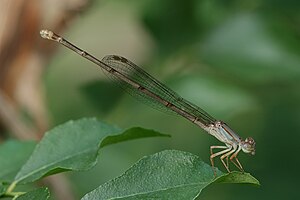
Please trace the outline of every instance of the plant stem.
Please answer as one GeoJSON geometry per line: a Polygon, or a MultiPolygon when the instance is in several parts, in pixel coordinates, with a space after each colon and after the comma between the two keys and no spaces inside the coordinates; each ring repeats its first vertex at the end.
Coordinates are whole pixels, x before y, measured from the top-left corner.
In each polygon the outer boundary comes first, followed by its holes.
{"type": "Polygon", "coordinates": [[[15,187],[16,187],[17,181],[16,183],[15,181],[11,183],[8,188],[6,192],[6,194],[11,194],[15,187]]]}

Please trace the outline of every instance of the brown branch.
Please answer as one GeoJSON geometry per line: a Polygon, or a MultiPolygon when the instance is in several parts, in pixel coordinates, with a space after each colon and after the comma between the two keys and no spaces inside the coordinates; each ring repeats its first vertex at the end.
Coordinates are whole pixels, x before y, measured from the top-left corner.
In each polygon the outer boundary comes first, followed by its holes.
{"type": "MultiPolygon", "coordinates": [[[[42,28],[48,28],[60,32],[74,19],[79,12],[85,11],[91,0],[19,0],[15,1],[9,0],[1,0],[0,3],[0,118],[1,122],[0,126],[4,127],[14,137],[20,139],[37,139],[41,137],[45,130],[47,130],[49,122],[42,85],[42,77],[45,65],[51,57],[52,53],[55,49],[49,45],[45,46],[39,36],[39,30],[42,28]],[[32,124],[27,123],[23,120],[20,108],[25,109],[32,119],[32,124]]],[[[51,189],[55,197],[60,200],[66,200],[73,199],[73,195],[66,177],[61,175],[46,179],[46,183],[51,189]]]]}
{"type": "Polygon", "coordinates": [[[37,139],[35,134],[37,131],[25,124],[24,123],[20,116],[19,112],[15,108],[10,102],[9,98],[0,90],[0,119],[5,127],[15,138],[22,139],[37,139]]]}
{"type": "Polygon", "coordinates": [[[49,185],[51,191],[55,191],[54,196],[56,196],[52,199],[70,200],[76,199],[75,198],[72,192],[69,191],[73,191],[72,190],[70,186],[70,182],[65,175],[61,174],[56,174],[58,175],[50,176],[42,180],[44,186],[45,185],[49,185]]]}

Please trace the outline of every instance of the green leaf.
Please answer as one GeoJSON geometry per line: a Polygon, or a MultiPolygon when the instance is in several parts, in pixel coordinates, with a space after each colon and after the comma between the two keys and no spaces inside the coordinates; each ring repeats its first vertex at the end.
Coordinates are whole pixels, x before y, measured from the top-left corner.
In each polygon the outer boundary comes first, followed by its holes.
{"type": "Polygon", "coordinates": [[[48,200],[50,198],[50,194],[48,188],[40,188],[36,189],[32,191],[26,193],[22,195],[15,199],[18,200],[48,200]]]}
{"type": "Polygon", "coordinates": [[[18,172],[29,157],[33,150],[35,146],[35,142],[23,141],[18,141],[13,140],[5,142],[1,145],[0,146],[0,182],[12,182],[17,173],[18,172]]]}
{"type": "Polygon", "coordinates": [[[235,171],[221,176],[217,178],[214,182],[215,183],[240,183],[251,184],[259,186],[260,185],[259,181],[248,173],[241,172],[237,172],[235,171]]]}
{"type": "MultiPolygon", "coordinates": [[[[102,185],[93,191],[87,194],[82,198],[83,200],[102,199],[148,199],[152,198],[167,199],[191,199],[198,195],[202,188],[203,188],[213,181],[214,177],[213,171],[211,167],[203,162],[196,156],[189,153],[173,150],[168,150],[149,156],[145,157],[140,160],[121,176],[102,185]]],[[[217,174],[222,174],[219,170],[217,174]]]]}
{"type": "Polygon", "coordinates": [[[42,177],[68,170],[87,170],[94,166],[97,162],[98,151],[101,147],[123,141],[145,137],[162,136],[167,136],[154,131],[138,128],[130,129],[125,132],[118,128],[101,122],[93,118],[89,119],[83,119],[75,121],[71,121],[59,126],[58,126],[46,133],[44,137],[36,147],[32,155],[25,165],[21,169],[15,178],[15,183],[21,183],[32,182],[42,177]]]}
{"type": "Polygon", "coordinates": [[[101,147],[103,147],[109,145],[134,139],[150,137],[170,137],[170,135],[164,134],[162,134],[156,131],[152,130],[145,129],[138,127],[134,127],[125,131],[121,134],[119,135],[107,136],[101,143],[101,147]]]}
{"type": "Polygon", "coordinates": [[[128,199],[165,199],[180,200],[195,199],[205,187],[217,180],[220,182],[225,182],[230,183],[239,181],[245,183],[254,183],[250,176],[244,177],[243,173],[233,173],[224,175],[221,171],[217,170],[217,179],[214,179],[214,174],[211,166],[205,163],[197,156],[190,153],[174,150],[166,150],[143,158],[135,164],[122,175],[100,186],[96,189],[85,195],[81,200],[91,200],[95,199],[99,200],[108,199],[128,199]],[[246,178],[244,181],[243,177],[246,178]]]}

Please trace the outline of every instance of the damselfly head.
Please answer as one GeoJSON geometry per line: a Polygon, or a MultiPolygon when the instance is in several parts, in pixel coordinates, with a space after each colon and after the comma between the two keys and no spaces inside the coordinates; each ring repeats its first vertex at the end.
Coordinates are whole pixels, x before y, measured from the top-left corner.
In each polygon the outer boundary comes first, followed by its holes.
{"type": "Polygon", "coordinates": [[[250,153],[251,155],[255,155],[255,146],[256,144],[253,138],[249,137],[245,139],[242,143],[242,151],[246,153],[250,153]]]}

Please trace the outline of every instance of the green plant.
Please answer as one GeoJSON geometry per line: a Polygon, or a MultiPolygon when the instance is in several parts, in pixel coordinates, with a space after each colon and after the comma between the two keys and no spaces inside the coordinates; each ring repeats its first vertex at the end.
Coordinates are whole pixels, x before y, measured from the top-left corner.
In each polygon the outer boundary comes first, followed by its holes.
{"type": "MultiPolygon", "coordinates": [[[[15,191],[17,185],[32,183],[44,177],[59,173],[66,171],[78,171],[91,169],[97,162],[98,153],[101,148],[105,146],[129,140],[148,137],[169,137],[169,135],[164,134],[151,130],[140,128],[132,128],[124,131],[119,128],[104,123],[99,121],[94,118],[85,118],[75,121],[70,121],[62,125],[58,126],[47,132],[41,141],[37,145],[33,142],[15,141],[8,141],[0,146],[0,197],[11,197],[14,199],[49,199],[50,195],[47,188],[39,188],[32,191],[26,192],[15,191]]],[[[215,177],[211,166],[200,160],[199,157],[190,153],[174,150],[167,150],[145,157],[136,163],[122,175],[100,186],[82,197],[83,200],[92,199],[195,199],[205,187],[213,183],[247,183],[259,186],[259,182],[249,174],[245,173],[235,172],[227,174],[217,170],[217,177],[215,177]]]]}

